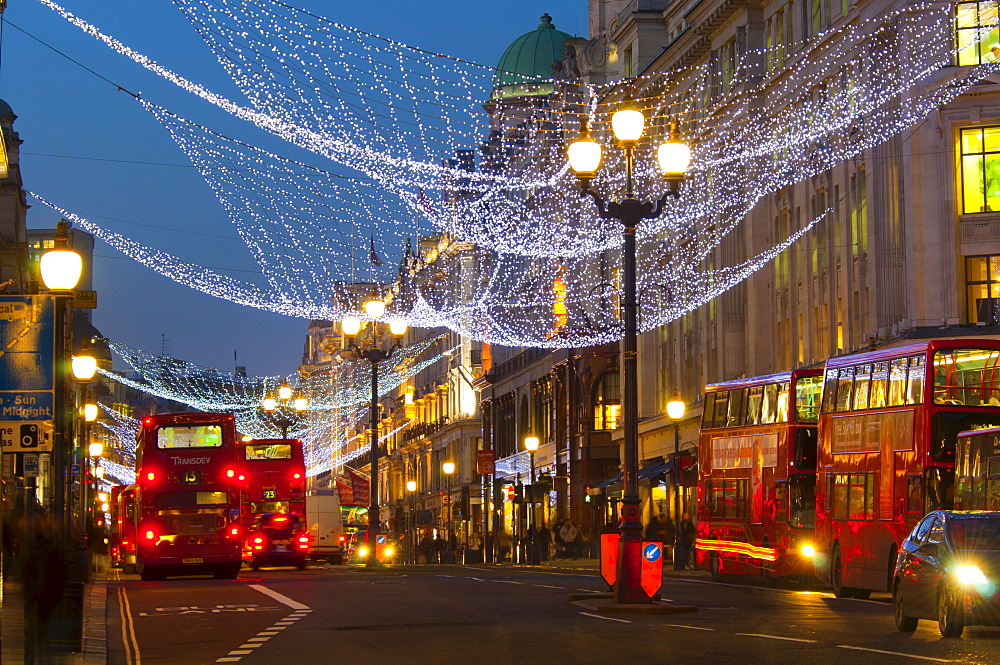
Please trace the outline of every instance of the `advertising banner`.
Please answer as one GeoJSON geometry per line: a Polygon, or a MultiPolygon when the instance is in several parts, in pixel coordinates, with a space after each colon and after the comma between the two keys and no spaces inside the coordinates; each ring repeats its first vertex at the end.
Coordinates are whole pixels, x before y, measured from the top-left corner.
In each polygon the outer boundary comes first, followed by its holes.
{"type": "Polygon", "coordinates": [[[366,506],[370,505],[370,480],[354,470],[348,469],[348,475],[350,479],[353,492],[353,505],[366,506]]]}
{"type": "Polygon", "coordinates": [[[765,467],[775,467],[777,463],[778,436],[776,432],[764,434],[713,438],[711,442],[712,450],[712,469],[727,469],[765,467]]]}
{"type": "Polygon", "coordinates": [[[349,484],[337,479],[336,483],[340,505],[345,506],[350,506],[355,505],[353,489],[349,484]]]}

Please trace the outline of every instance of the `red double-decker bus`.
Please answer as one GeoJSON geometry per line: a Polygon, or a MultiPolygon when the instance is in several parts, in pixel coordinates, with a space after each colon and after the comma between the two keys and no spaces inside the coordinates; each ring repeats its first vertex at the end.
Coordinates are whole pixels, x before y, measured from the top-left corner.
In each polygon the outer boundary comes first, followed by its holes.
{"type": "Polygon", "coordinates": [[[238,470],[241,463],[233,415],[218,413],[183,413],[150,416],[143,419],[137,442],[137,486],[135,503],[137,518],[137,568],[143,580],[160,579],[168,575],[211,573],[218,578],[236,578],[242,563],[242,543],[240,487],[244,479],[238,470]]]}
{"type": "Polygon", "coordinates": [[[240,471],[244,473],[242,518],[245,529],[250,530],[259,515],[273,513],[289,513],[299,515],[306,523],[305,466],[302,441],[295,439],[255,439],[239,443],[241,451],[240,471]]]}
{"type": "Polygon", "coordinates": [[[134,521],[136,484],[116,486],[112,487],[110,504],[111,514],[110,537],[111,543],[111,562],[113,566],[121,567],[124,573],[134,573],[136,565],[136,526],[134,521]]]}
{"type": "Polygon", "coordinates": [[[956,488],[954,509],[959,510],[977,510],[1000,511],[1000,427],[964,431],[958,435],[956,458],[956,488]]]}
{"type": "Polygon", "coordinates": [[[1000,425],[1000,340],[962,338],[933,340],[831,359],[826,364],[819,436],[817,511],[817,574],[832,585],[838,597],[867,597],[872,591],[891,591],[898,547],[920,518],[933,509],[952,509],[954,497],[956,439],[960,431],[1000,425]]]}
{"type": "Polygon", "coordinates": [[[815,368],[739,380],[707,386],[699,446],[699,509],[695,555],[698,567],[710,570],[715,578],[721,575],[761,575],[769,578],[811,573],[815,519],[815,471],[817,436],[817,422],[822,384],[822,369],[815,368]]]}

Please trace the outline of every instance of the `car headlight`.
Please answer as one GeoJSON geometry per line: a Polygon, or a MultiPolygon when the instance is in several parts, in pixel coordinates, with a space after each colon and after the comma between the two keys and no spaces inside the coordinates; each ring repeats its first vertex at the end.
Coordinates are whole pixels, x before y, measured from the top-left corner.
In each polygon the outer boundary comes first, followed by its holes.
{"type": "Polygon", "coordinates": [[[392,556],[393,552],[393,550],[391,547],[387,547],[384,551],[385,556],[392,556]]]}
{"type": "Polygon", "coordinates": [[[984,574],[977,566],[971,565],[965,565],[956,569],[955,573],[956,577],[961,584],[968,585],[982,585],[988,583],[984,574]]]}
{"type": "Polygon", "coordinates": [[[801,552],[803,556],[810,558],[814,557],[816,553],[815,547],[810,544],[804,544],[801,548],[801,552]]]}
{"type": "Polygon", "coordinates": [[[368,554],[368,549],[365,547],[361,547],[358,551],[360,557],[366,557],[368,554]]]}

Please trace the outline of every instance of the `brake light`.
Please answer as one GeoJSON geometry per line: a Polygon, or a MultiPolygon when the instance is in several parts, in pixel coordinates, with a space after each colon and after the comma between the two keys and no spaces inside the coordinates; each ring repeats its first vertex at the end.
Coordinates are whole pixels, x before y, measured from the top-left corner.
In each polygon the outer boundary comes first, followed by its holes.
{"type": "Polygon", "coordinates": [[[253,538],[253,543],[257,544],[261,544],[264,542],[263,538],[258,536],[258,537],[253,538]]]}
{"type": "Polygon", "coordinates": [[[339,541],[340,543],[344,543],[346,540],[346,536],[344,535],[340,535],[339,537],[339,541]]]}
{"type": "Polygon", "coordinates": [[[226,477],[229,478],[233,478],[237,475],[234,469],[227,469],[225,472],[226,477]]]}
{"type": "Polygon", "coordinates": [[[154,482],[157,477],[156,472],[152,470],[148,470],[150,471],[146,471],[144,477],[147,482],[154,482]]]}
{"type": "Polygon", "coordinates": [[[292,476],[293,479],[298,480],[302,478],[302,474],[298,472],[294,472],[292,476]]]}
{"type": "Polygon", "coordinates": [[[300,543],[308,543],[309,539],[307,536],[302,536],[298,539],[300,543]]]}
{"type": "Polygon", "coordinates": [[[238,525],[234,525],[230,527],[230,535],[231,537],[235,537],[239,535],[239,530],[240,530],[238,525]]]}
{"type": "Polygon", "coordinates": [[[244,474],[239,474],[237,479],[240,481],[245,481],[246,477],[244,474]]]}
{"type": "Polygon", "coordinates": [[[274,522],[284,522],[288,521],[288,518],[283,516],[275,516],[273,519],[274,522]]]}
{"type": "Polygon", "coordinates": [[[144,534],[144,536],[147,540],[152,541],[156,539],[156,534],[154,530],[150,529],[148,529],[144,534]]]}

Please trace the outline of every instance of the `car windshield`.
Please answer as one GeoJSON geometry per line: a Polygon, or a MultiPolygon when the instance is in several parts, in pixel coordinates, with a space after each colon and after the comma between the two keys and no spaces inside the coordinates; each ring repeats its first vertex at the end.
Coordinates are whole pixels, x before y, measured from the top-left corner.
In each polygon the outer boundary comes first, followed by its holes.
{"type": "Polygon", "coordinates": [[[951,540],[957,550],[973,550],[977,551],[992,550],[1000,550],[1000,516],[991,517],[951,520],[948,529],[951,540]]]}

